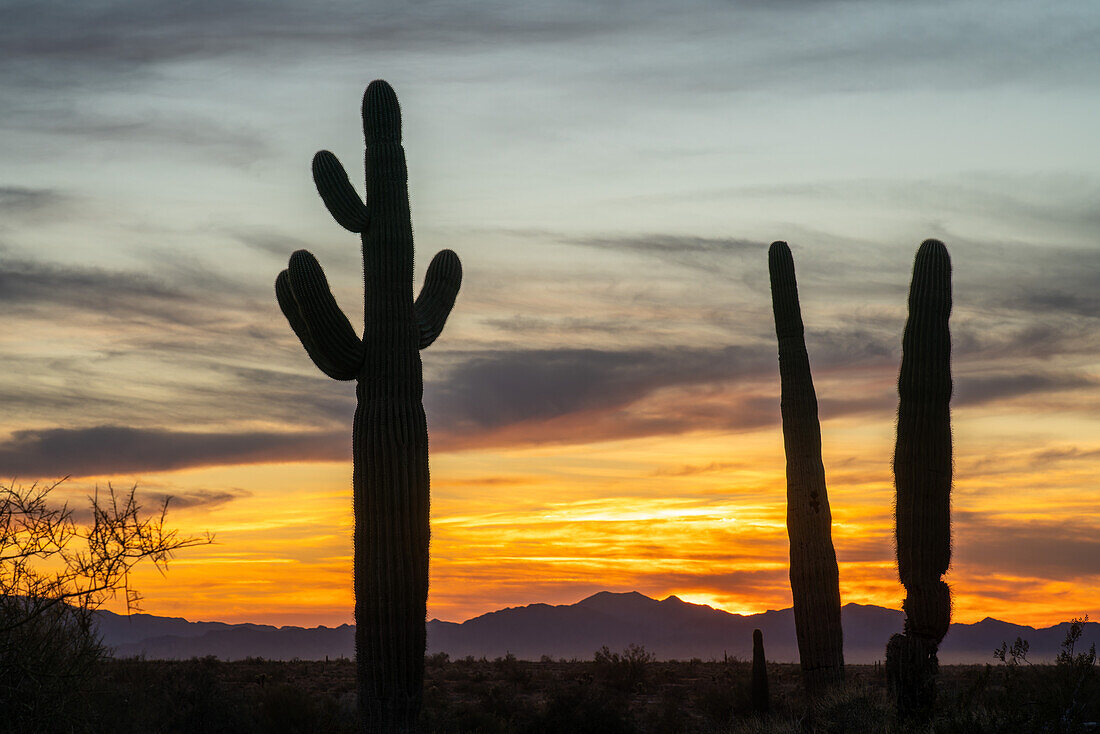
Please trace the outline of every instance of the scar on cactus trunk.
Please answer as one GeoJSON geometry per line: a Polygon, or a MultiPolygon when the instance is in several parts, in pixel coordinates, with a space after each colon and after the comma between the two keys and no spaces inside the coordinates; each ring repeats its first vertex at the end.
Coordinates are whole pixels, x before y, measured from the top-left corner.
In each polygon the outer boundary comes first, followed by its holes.
{"type": "Polygon", "coordinates": [[[899,715],[906,718],[931,716],[934,706],[938,647],[949,627],[951,606],[949,589],[942,579],[949,567],[951,551],[950,498],[952,475],[952,443],[949,405],[952,391],[949,320],[952,302],[950,257],[942,241],[926,240],[916,254],[909,298],[909,314],[903,338],[903,354],[898,382],[899,400],[896,447],[893,466],[896,488],[896,544],[899,576],[906,590],[904,632],[891,638],[887,647],[887,674],[896,696],[899,715]]]}
{"type": "Polygon", "coordinates": [[[787,523],[790,545],[790,576],[800,662],[807,691],[814,694],[844,678],[843,643],[838,567],[831,537],[831,515],[821,454],[821,440],[817,401],[810,370],[798,297],[793,258],[786,242],[774,242],[769,249],[769,266],[781,381],[781,409],[786,459],[787,495],[787,523]]]}
{"type": "Polygon", "coordinates": [[[317,152],[312,165],[315,184],[330,213],[341,226],[361,235],[365,286],[363,338],[359,338],[333,298],[321,266],[307,250],[291,254],[289,267],[280,273],[274,286],[280,307],[311,359],[322,372],[336,380],[356,380],[357,405],[352,434],[354,528],[354,584],[360,724],[361,732],[404,732],[414,730],[421,706],[426,638],[425,625],[428,584],[429,514],[428,439],[422,401],[423,386],[420,353],[440,335],[460,288],[461,266],[456,253],[444,249],[431,261],[420,297],[412,300],[413,241],[399,105],[394,90],[380,79],[369,84],[361,104],[366,148],[366,206],[353,188],[340,162],[328,151],[317,152]]]}

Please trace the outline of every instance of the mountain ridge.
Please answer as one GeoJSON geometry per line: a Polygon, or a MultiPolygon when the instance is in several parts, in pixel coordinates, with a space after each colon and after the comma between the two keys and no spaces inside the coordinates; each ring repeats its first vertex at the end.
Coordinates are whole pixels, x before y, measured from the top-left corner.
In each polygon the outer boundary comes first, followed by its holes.
{"type": "MultiPolygon", "coordinates": [[[[798,658],[792,609],[772,610],[747,616],[685,601],[673,595],[660,601],[636,592],[599,592],[572,604],[552,605],[539,602],[487,612],[460,623],[432,619],[427,622],[428,654],[444,652],[453,657],[500,657],[510,653],[522,659],[558,658],[586,660],[604,645],[618,651],[631,644],[640,644],[660,659],[721,659],[727,656],[750,658],[752,629],[762,629],[768,660],[794,663],[798,658]]],[[[128,617],[104,611],[98,613],[99,632],[116,657],[143,656],[150,659],[182,659],[212,655],[228,660],[254,657],[273,659],[318,659],[354,656],[354,626],[280,627],[248,623],[190,622],[182,618],[137,614],[128,617]]],[[[1033,662],[1052,661],[1065,637],[1068,622],[1041,629],[987,618],[972,624],[953,624],[939,651],[942,664],[992,662],[992,651],[1003,642],[1011,643],[1018,636],[1028,640],[1033,662]]],[[[849,603],[842,607],[846,662],[860,665],[880,660],[890,635],[902,630],[903,612],[872,605],[849,603]]],[[[1100,624],[1091,621],[1085,627],[1084,646],[1100,641],[1100,624]]]]}

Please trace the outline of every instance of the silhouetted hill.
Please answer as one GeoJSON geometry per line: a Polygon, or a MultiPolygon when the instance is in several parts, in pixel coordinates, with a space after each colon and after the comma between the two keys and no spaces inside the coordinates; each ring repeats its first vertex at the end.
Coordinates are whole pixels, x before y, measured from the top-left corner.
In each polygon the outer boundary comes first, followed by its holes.
{"type": "MultiPolygon", "coordinates": [[[[431,620],[427,623],[429,653],[446,652],[453,657],[498,657],[510,653],[522,659],[557,658],[589,659],[604,644],[615,651],[638,643],[662,659],[721,659],[725,655],[750,659],[752,629],[762,629],[768,659],[784,662],[798,661],[792,609],[770,611],[754,615],[738,615],[670,597],[660,601],[637,593],[601,592],[571,605],[534,604],[497,610],[460,623],[431,620]]],[[[317,659],[354,656],[354,626],[308,628],[190,621],[141,614],[128,617],[102,612],[99,629],[118,657],[141,655],[153,659],[175,659],[214,655],[222,658],[317,659]]],[[[986,618],[975,624],[953,624],[941,648],[941,663],[991,663],[993,649],[1020,636],[1030,642],[1030,658],[1036,662],[1053,660],[1069,624],[1037,629],[986,618]]],[[[882,659],[888,636],[902,629],[903,613],[875,606],[848,604],[842,608],[847,662],[868,663],[882,659]]],[[[1087,624],[1085,647],[1100,640],[1100,624],[1087,624]]]]}
{"type": "Polygon", "coordinates": [[[258,625],[235,625],[219,622],[193,622],[177,617],[162,617],[141,613],[136,613],[128,616],[116,614],[108,611],[101,611],[97,613],[99,632],[114,645],[129,644],[156,637],[177,636],[183,638],[193,638],[215,631],[221,631],[243,627],[255,627],[258,625]]]}

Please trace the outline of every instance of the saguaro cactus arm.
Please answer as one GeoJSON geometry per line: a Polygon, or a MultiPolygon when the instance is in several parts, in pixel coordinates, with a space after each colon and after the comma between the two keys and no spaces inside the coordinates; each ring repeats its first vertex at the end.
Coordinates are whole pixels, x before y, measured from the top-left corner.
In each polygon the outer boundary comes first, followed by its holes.
{"type": "Polygon", "coordinates": [[[288,268],[279,273],[275,286],[277,299],[281,309],[313,362],[328,376],[340,380],[350,380],[356,377],[363,363],[364,353],[363,343],[356,334],[332,295],[322,268],[313,255],[304,249],[292,254],[288,268]]]}
{"type": "Polygon", "coordinates": [[[331,215],[343,227],[354,233],[362,233],[366,228],[369,220],[367,207],[352,185],[344,168],[335,155],[325,149],[315,154],[312,164],[313,177],[318,191],[331,215]]]}
{"type": "Polygon", "coordinates": [[[423,288],[415,303],[415,309],[420,333],[419,348],[423,349],[431,345],[440,334],[451,311],[460,288],[462,277],[461,263],[456,253],[448,249],[438,252],[428,267],[423,288]]]}

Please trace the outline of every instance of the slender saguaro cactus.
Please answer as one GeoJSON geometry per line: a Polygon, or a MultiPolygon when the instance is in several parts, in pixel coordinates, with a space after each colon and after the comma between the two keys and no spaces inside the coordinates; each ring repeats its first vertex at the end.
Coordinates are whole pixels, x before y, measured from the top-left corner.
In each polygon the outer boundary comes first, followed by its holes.
{"type": "Polygon", "coordinates": [[[765,654],[763,644],[762,633],[760,629],[753,629],[753,653],[751,687],[751,702],[753,710],[758,713],[767,713],[770,709],[770,705],[765,654]]]}
{"type": "Polygon", "coordinates": [[[904,633],[892,637],[887,646],[887,672],[897,698],[899,714],[906,717],[930,715],[934,704],[938,646],[949,628],[951,607],[950,590],[940,577],[948,571],[951,553],[950,494],[952,478],[952,442],[949,405],[952,392],[949,320],[952,304],[950,259],[945,245],[937,240],[925,240],[916,254],[909,298],[909,314],[903,337],[903,354],[898,382],[899,400],[896,447],[893,466],[896,488],[896,541],[899,576],[906,590],[904,633]]]}
{"type": "Polygon", "coordinates": [[[394,90],[380,79],[369,84],[361,104],[366,148],[366,206],[356,193],[339,161],[328,151],[317,152],[312,165],[316,187],[333,218],[346,229],[361,235],[365,277],[364,333],[360,340],[336,303],[318,261],[306,250],[295,251],[274,284],[279,305],[313,362],[330,378],[356,381],[357,404],[353,429],[354,575],[357,662],[361,732],[405,732],[414,730],[421,705],[426,637],[425,624],[428,583],[429,512],[428,436],[422,403],[423,381],[419,350],[428,347],[441,332],[459,290],[462,269],[456,253],[444,249],[431,261],[420,297],[412,298],[413,242],[399,106],[394,90]]]}
{"type": "Polygon", "coordinates": [[[781,381],[781,409],[786,459],[787,495],[787,523],[790,545],[790,576],[801,667],[807,690],[813,694],[843,678],[843,639],[838,567],[831,537],[831,515],[821,454],[821,440],[817,401],[811,376],[798,297],[793,258],[786,242],[774,242],[769,249],[769,266],[781,381]]]}

